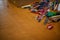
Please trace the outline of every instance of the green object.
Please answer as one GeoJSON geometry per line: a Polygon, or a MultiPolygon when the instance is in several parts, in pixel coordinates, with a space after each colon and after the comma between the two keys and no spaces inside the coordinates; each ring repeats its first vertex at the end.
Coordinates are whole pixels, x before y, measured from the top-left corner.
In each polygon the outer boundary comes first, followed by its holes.
{"type": "Polygon", "coordinates": [[[56,12],[49,12],[45,15],[48,17],[56,16],[56,12]]]}

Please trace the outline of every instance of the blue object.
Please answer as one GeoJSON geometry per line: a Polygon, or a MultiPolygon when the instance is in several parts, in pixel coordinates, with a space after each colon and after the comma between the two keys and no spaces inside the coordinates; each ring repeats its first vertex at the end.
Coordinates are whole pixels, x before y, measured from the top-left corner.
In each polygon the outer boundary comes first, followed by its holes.
{"type": "Polygon", "coordinates": [[[44,6],[47,6],[47,3],[46,2],[42,2],[38,5],[41,5],[36,9],[43,9],[44,6]]]}
{"type": "Polygon", "coordinates": [[[46,0],[46,2],[49,2],[49,0],[46,0]]]}

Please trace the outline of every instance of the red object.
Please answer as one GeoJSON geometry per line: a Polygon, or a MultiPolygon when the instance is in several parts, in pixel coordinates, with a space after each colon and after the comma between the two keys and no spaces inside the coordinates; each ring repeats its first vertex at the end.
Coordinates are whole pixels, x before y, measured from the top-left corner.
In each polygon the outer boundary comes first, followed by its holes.
{"type": "Polygon", "coordinates": [[[46,14],[47,10],[45,9],[41,9],[37,11],[37,14],[44,15],[46,14]]]}
{"type": "Polygon", "coordinates": [[[53,27],[50,23],[47,27],[50,31],[53,27]]]}

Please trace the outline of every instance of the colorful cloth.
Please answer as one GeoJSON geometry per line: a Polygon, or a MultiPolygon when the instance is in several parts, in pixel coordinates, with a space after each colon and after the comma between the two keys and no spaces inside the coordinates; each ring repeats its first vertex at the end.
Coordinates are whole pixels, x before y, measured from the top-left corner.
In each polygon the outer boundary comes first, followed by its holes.
{"type": "Polygon", "coordinates": [[[46,2],[42,2],[38,5],[41,5],[36,9],[44,9],[42,8],[48,4],[46,2]]]}
{"type": "Polygon", "coordinates": [[[60,3],[58,6],[58,11],[60,11],[60,3]]]}
{"type": "Polygon", "coordinates": [[[47,12],[46,16],[49,17],[56,16],[56,12],[47,12]]]}
{"type": "Polygon", "coordinates": [[[37,12],[41,15],[45,15],[47,11],[48,10],[41,9],[37,12]]]}

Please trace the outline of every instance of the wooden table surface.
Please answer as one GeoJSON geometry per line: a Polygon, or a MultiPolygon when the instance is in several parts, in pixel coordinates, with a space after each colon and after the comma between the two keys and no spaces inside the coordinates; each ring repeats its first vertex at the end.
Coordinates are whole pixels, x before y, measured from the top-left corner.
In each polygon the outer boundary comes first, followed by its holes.
{"type": "Polygon", "coordinates": [[[60,22],[56,22],[56,23],[51,23],[54,26],[53,29],[50,30],[47,29],[47,25],[45,25],[43,23],[44,22],[44,19],[41,22],[37,22],[37,20],[35,19],[36,14],[30,13],[30,11],[28,9],[21,9],[21,8],[18,8],[11,4],[8,4],[9,6],[4,5],[7,3],[5,3],[1,0],[0,1],[2,1],[1,3],[3,2],[3,5],[2,4],[0,4],[0,40],[60,40],[60,22]],[[1,5],[4,7],[2,8],[1,5]]]}

